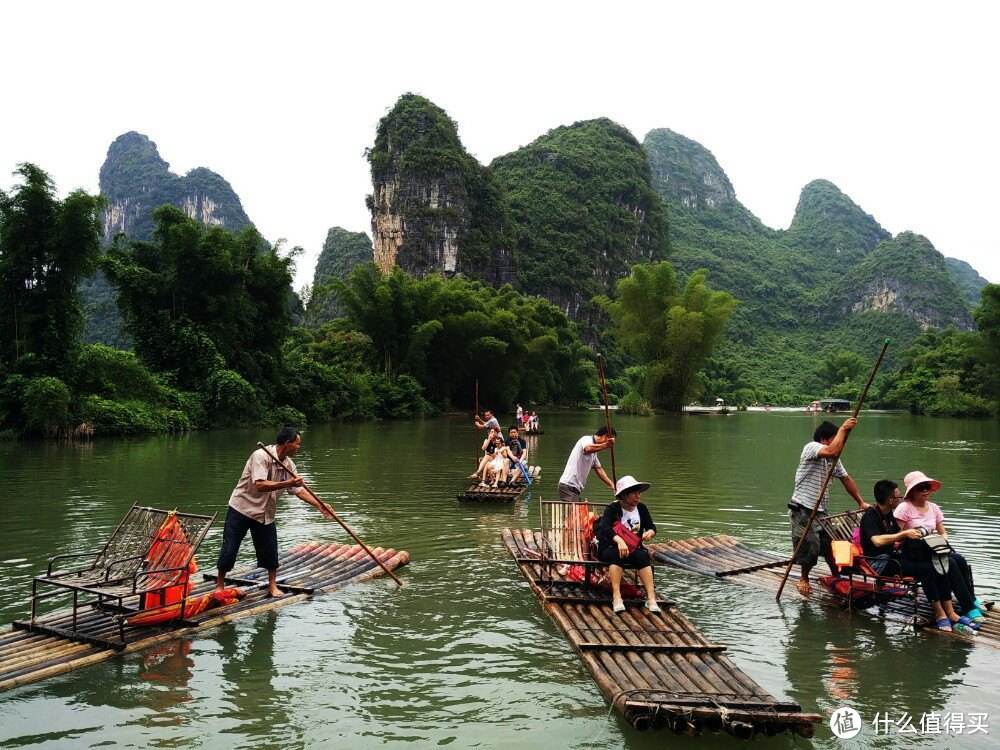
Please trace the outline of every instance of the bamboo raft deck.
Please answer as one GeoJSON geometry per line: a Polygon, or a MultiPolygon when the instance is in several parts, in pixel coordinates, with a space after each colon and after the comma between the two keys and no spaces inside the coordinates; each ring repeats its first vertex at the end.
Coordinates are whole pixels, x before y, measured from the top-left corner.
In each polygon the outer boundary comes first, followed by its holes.
{"type": "MultiPolygon", "coordinates": [[[[694,573],[747,583],[776,593],[789,558],[770,552],[754,549],[727,535],[718,535],[651,544],[647,546],[655,560],[669,566],[694,573]]],[[[1000,618],[988,613],[978,634],[972,638],[960,634],[937,630],[934,624],[930,605],[922,591],[918,595],[915,623],[912,601],[895,599],[864,609],[853,607],[852,611],[869,618],[911,624],[929,633],[1000,647],[1000,618]]],[[[848,609],[846,599],[834,594],[814,579],[810,599],[840,609],[848,609]]],[[[799,572],[794,566],[782,594],[783,599],[803,600],[795,587],[799,572]]],[[[992,602],[986,605],[992,610],[992,602]]]]}
{"type": "MultiPolygon", "coordinates": [[[[456,496],[458,500],[467,501],[492,502],[513,502],[521,498],[528,489],[528,484],[521,479],[514,486],[500,487],[484,487],[474,483],[464,492],[456,496]]],[[[532,465],[527,468],[533,482],[539,478],[541,470],[540,466],[532,465]]]]}
{"type": "MultiPolygon", "coordinates": [[[[266,593],[267,572],[260,567],[232,573],[227,579],[231,585],[252,588],[243,599],[230,605],[211,609],[183,621],[157,626],[125,628],[127,644],[121,649],[81,642],[51,634],[30,631],[30,621],[16,621],[9,632],[0,635],[0,691],[14,688],[110,659],[118,654],[139,651],[167,641],[187,636],[219,624],[304,601],[316,595],[328,593],[348,585],[385,575],[383,571],[358,545],[309,542],[291,548],[280,560],[279,586],[286,594],[272,599],[266,593]]],[[[107,612],[95,611],[81,615],[78,626],[83,633],[103,637],[118,633],[117,626],[107,612]]],[[[409,562],[409,552],[373,547],[373,551],[391,571],[409,562]]],[[[61,610],[37,618],[40,624],[56,627],[69,627],[68,612],[61,610]]],[[[192,596],[208,592],[214,588],[215,573],[204,575],[205,581],[193,589],[192,596]]]]}
{"type": "Polygon", "coordinates": [[[661,602],[662,613],[650,613],[635,602],[621,616],[613,613],[609,592],[563,579],[552,565],[547,567],[555,581],[542,580],[542,566],[539,562],[543,534],[524,529],[503,529],[502,540],[544,608],[562,630],[610,704],[636,729],[670,728],[678,732],[694,733],[703,730],[725,730],[739,737],[792,731],[806,737],[813,736],[813,724],[823,718],[817,714],[803,713],[799,704],[776,700],[737,667],[725,654],[726,647],[710,643],[671,602],[661,602]]]}

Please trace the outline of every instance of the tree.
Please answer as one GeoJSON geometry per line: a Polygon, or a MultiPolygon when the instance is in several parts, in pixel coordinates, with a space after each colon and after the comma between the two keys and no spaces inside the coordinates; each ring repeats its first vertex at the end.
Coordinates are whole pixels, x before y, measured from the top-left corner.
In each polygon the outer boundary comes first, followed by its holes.
{"type": "Polygon", "coordinates": [[[516,400],[546,402],[558,400],[573,403],[589,399],[593,373],[590,351],[580,340],[575,327],[559,309],[541,298],[523,296],[507,284],[499,289],[461,277],[449,279],[434,274],[418,280],[397,268],[385,275],[371,264],[356,268],[344,282],[335,282],[336,294],[349,324],[369,339],[376,364],[391,384],[404,375],[413,378],[423,386],[429,398],[437,403],[471,404],[475,381],[479,380],[482,403],[507,404],[516,400]]]}
{"type": "Polygon", "coordinates": [[[78,288],[79,281],[94,271],[99,253],[101,198],[75,190],[63,202],[56,199],[54,186],[48,175],[36,165],[24,163],[14,173],[24,180],[9,194],[0,192],[0,326],[0,366],[17,366],[34,374],[64,376],[71,369],[78,347],[83,323],[78,288]]]}
{"type": "Polygon", "coordinates": [[[292,258],[279,256],[275,250],[266,247],[256,230],[246,229],[236,235],[220,227],[206,227],[172,206],[162,206],[153,213],[156,223],[152,242],[130,241],[120,237],[106,255],[102,265],[118,291],[118,303],[139,356],[154,370],[168,372],[179,387],[202,391],[209,377],[218,370],[231,370],[271,396],[281,376],[281,347],[290,325],[289,302],[292,258]]]}
{"type": "Polygon", "coordinates": [[[698,270],[689,277],[683,290],[679,290],[674,269],[668,262],[634,265],[630,275],[617,283],[615,299],[598,298],[598,302],[611,317],[615,335],[625,349],[646,366],[645,393],[653,406],[672,411],[679,410],[684,401],[695,394],[699,384],[696,374],[704,366],[736,305],[736,300],[726,292],[712,291],[706,284],[707,272],[698,270]]]}

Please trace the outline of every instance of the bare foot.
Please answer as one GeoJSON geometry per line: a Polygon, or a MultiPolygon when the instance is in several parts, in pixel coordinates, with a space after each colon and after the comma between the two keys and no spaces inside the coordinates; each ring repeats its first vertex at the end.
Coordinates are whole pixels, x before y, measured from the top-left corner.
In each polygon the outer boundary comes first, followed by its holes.
{"type": "Polygon", "coordinates": [[[277,588],[269,589],[268,596],[272,598],[278,598],[282,596],[284,592],[277,588]]]}
{"type": "Polygon", "coordinates": [[[801,595],[806,597],[810,596],[811,592],[811,586],[807,578],[803,578],[798,581],[797,585],[797,589],[801,595]]]}
{"type": "Polygon", "coordinates": [[[472,474],[467,477],[467,478],[471,480],[478,479],[480,475],[476,474],[472,474]]]}

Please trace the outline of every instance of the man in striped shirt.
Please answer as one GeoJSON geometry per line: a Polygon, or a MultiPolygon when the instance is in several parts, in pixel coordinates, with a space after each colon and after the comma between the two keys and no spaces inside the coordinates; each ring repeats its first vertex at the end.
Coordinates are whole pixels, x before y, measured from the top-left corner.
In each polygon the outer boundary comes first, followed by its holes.
{"type": "Polygon", "coordinates": [[[819,508],[795,560],[801,567],[801,577],[796,587],[803,596],[810,595],[809,573],[816,563],[820,554],[824,556],[831,571],[835,571],[830,538],[816,523],[816,519],[827,516],[826,508],[829,498],[829,484],[825,489],[823,497],[818,496],[834,459],[833,476],[839,479],[848,493],[857,503],[859,508],[868,508],[856,485],[839,459],[847,434],[858,424],[854,417],[846,419],[839,429],[832,423],[826,420],[816,428],[812,442],[807,443],[802,451],[796,472],[794,490],[788,506],[793,550],[805,532],[813,509],[819,502],[819,508]]]}

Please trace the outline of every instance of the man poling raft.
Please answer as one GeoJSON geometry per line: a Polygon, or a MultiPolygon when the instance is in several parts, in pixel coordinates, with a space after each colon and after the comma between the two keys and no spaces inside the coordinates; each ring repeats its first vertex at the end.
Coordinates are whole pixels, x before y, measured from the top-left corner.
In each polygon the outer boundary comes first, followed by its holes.
{"type": "MultiPolygon", "coordinates": [[[[829,551],[829,536],[824,549],[824,540],[813,526],[818,511],[825,508],[829,484],[835,474],[841,478],[846,488],[862,509],[869,505],[863,499],[841,463],[840,458],[850,433],[856,424],[858,415],[890,342],[887,337],[883,345],[851,417],[837,430],[830,436],[828,427],[823,433],[818,428],[814,436],[819,447],[815,448],[812,442],[803,449],[796,475],[796,491],[802,486],[802,494],[794,495],[789,505],[789,517],[792,530],[794,550],[786,568],[775,599],[780,602],[780,598],[792,567],[797,561],[802,567],[802,578],[799,583],[799,591],[805,596],[809,595],[808,573],[816,560],[812,555],[815,546],[817,558],[821,550],[832,563],[832,555],[829,551]],[[818,476],[824,472],[825,476],[812,502],[805,495],[806,488],[812,489],[814,483],[805,479],[818,476]],[[803,512],[791,507],[804,504],[803,512]],[[820,460],[818,465],[808,462],[820,460]],[[827,441],[824,446],[824,434],[827,441]]],[[[831,564],[831,571],[837,569],[831,564]]]]}
{"type": "Polygon", "coordinates": [[[277,534],[275,523],[277,496],[284,491],[297,495],[300,499],[316,508],[327,518],[337,521],[364,550],[401,587],[401,582],[337,515],[333,509],[319,498],[297,474],[295,465],[290,459],[301,448],[301,435],[296,429],[286,426],[279,432],[274,445],[266,446],[260,443],[245,464],[242,474],[230,498],[219,559],[216,591],[225,591],[226,575],[233,569],[239,548],[248,530],[251,534],[259,566],[268,571],[268,591],[270,596],[277,597],[283,595],[277,584],[278,554],[277,534]]]}

